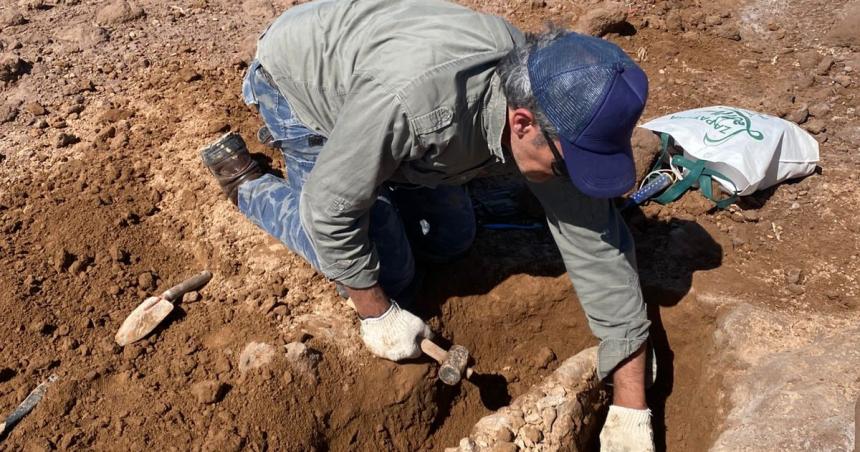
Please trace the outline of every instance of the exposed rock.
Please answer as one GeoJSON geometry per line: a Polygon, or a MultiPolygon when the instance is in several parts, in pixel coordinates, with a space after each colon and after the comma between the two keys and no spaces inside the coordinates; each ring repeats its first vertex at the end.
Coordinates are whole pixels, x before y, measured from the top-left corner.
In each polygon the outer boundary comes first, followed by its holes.
{"type": "Polygon", "coordinates": [[[11,104],[8,104],[0,106],[0,124],[1,124],[13,121],[18,115],[19,110],[17,105],[11,104]]]}
{"type": "Polygon", "coordinates": [[[824,121],[819,119],[815,118],[805,124],[804,127],[807,131],[814,135],[824,132],[826,129],[826,125],[824,121]]]}
{"type": "Polygon", "coordinates": [[[809,111],[807,105],[801,105],[800,107],[792,111],[785,116],[786,120],[793,122],[797,124],[802,124],[806,122],[809,116],[809,111]]]}
{"type": "Polygon", "coordinates": [[[718,328],[715,333],[716,347],[725,351],[722,362],[716,364],[724,369],[723,377],[732,382],[726,395],[730,408],[723,430],[712,447],[712,451],[756,450],[766,443],[768,450],[851,450],[853,441],[854,406],[860,385],[856,370],[860,365],[860,322],[856,316],[849,318],[809,312],[802,316],[743,304],[724,310],[718,321],[718,328]]]}
{"type": "Polygon", "coordinates": [[[824,119],[826,115],[830,113],[831,107],[828,103],[824,102],[820,102],[810,106],[809,109],[809,114],[814,117],[820,118],[824,119]]]}
{"type": "Polygon", "coordinates": [[[818,75],[826,75],[830,70],[834,63],[833,57],[826,56],[819,62],[815,69],[815,73],[818,75]]]}
{"type": "Polygon", "coordinates": [[[848,2],[848,3],[840,19],[831,27],[829,32],[823,38],[824,42],[835,46],[850,47],[856,51],[860,51],[860,29],[857,22],[860,17],[860,2],[848,2]]]}
{"type": "Polygon", "coordinates": [[[741,68],[751,69],[755,69],[758,68],[758,63],[756,60],[750,59],[740,59],[737,65],[741,68]]]}
{"type": "Polygon", "coordinates": [[[135,3],[124,0],[114,0],[100,9],[96,14],[96,22],[105,25],[113,25],[128,22],[144,16],[144,10],[135,3]]]}
{"type": "Polygon", "coordinates": [[[724,25],[714,29],[714,33],[719,37],[735,41],[740,41],[741,37],[740,33],[737,27],[730,25],[724,25]]]}
{"type": "Polygon", "coordinates": [[[627,19],[627,9],[622,2],[608,1],[590,8],[584,15],[580,17],[572,27],[573,31],[594,36],[602,36],[623,24],[627,19]]]}
{"type": "Polygon", "coordinates": [[[53,266],[56,271],[61,272],[67,271],[69,267],[75,260],[75,256],[66,249],[64,248],[57,252],[53,260],[53,266]]]}
{"type": "Polygon", "coordinates": [[[20,76],[24,66],[24,61],[17,55],[13,53],[5,53],[0,56],[0,82],[8,82],[17,80],[20,76]]]}
{"type": "Polygon", "coordinates": [[[87,23],[80,23],[82,24],[73,25],[60,31],[58,35],[59,40],[67,41],[74,44],[80,50],[92,48],[104,42],[108,41],[109,35],[106,29],[87,23]]]}
{"type": "Polygon", "coordinates": [[[596,413],[596,408],[608,404],[608,394],[596,379],[596,357],[597,347],[592,347],[566,360],[551,374],[540,383],[515,399],[510,405],[480,419],[473,428],[469,437],[461,440],[459,447],[448,450],[460,452],[475,450],[476,444],[482,450],[504,451],[517,450],[517,446],[523,450],[590,450],[585,443],[596,434],[599,426],[593,417],[596,413]]]}
{"type": "Polygon", "coordinates": [[[250,342],[244,348],[239,357],[238,368],[241,373],[245,373],[249,370],[256,369],[264,366],[270,364],[274,357],[275,351],[274,347],[266,343],[250,342]]]}
{"type": "Polygon", "coordinates": [[[56,145],[59,149],[60,148],[66,147],[76,143],[80,142],[80,138],[75,135],[68,133],[63,132],[58,135],[56,145]]]}
{"type": "Polygon", "coordinates": [[[293,369],[310,380],[315,381],[319,378],[317,368],[321,359],[320,353],[309,348],[303,342],[292,342],[285,345],[287,360],[293,369]]]}
{"type": "Polygon", "coordinates": [[[194,303],[200,300],[200,296],[199,292],[195,291],[190,291],[192,292],[185,293],[182,298],[182,302],[185,303],[194,303]]]}
{"type": "Polygon", "coordinates": [[[27,21],[25,17],[18,11],[14,9],[10,9],[3,13],[0,17],[0,29],[25,24],[27,21]]]}
{"type": "Polygon", "coordinates": [[[641,182],[651,169],[660,152],[660,140],[656,134],[649,130],[638,127],[634,129],[631,142],[636,171],[636,187],[641,182]]]}
{"type": "Polygon", "coordinates": [[[682,33],[684,30],[683,22],[680,11],[675,10],[671,10],[666,16],[664,23],[667,31],[671,33],[682,33]]]}

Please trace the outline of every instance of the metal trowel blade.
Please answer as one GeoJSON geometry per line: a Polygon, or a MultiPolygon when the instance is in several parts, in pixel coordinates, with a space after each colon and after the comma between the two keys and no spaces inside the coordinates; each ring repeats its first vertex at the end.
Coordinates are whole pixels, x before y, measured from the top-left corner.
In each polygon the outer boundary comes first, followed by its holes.
{"type": "Polygon", "coordinates": [[[136,307],[124,321],[116,334],[115,339],[116,343],[123,346],[141,339],[151,332],[171,313],[175,305],[161,297],[149,297],[136,307]]]}

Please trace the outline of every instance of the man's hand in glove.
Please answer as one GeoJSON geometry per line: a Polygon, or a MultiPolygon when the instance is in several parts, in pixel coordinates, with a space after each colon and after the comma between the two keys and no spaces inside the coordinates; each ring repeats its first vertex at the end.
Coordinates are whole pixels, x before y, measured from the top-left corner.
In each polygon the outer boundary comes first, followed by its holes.
{"type": "Polygon", "coordinates": [[[393,361],[411,358],[416,358],[421,355],[420,342],[423,338],[432,338],[432,331],[421,319],[399,307],[395,301],[391,300],[391,307],[380,316],[361,320],[360,330],[362,339],[367,347],[374,355],[393,361]]]}

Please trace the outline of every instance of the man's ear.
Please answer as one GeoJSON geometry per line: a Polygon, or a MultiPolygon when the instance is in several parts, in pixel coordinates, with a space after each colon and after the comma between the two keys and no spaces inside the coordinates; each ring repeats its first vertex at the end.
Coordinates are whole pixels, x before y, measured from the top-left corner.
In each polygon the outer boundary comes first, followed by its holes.
{"type": "Polygon", "coordinates": [[[509,121],[511,130],[517,137],[521,139],[526,135],[530,133],[535,126],[535,119],[533,113],[529,110],[525,108],[517,108],[510,111],[509,115],[510,119],[509,121]]]}

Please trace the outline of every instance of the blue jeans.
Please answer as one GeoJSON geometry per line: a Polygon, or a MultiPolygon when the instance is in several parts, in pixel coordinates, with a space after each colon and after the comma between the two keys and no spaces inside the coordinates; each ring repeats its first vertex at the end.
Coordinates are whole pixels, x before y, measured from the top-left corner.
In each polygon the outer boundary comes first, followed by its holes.
{"type": "MultiPolygon", "coordinates": [[[[384,184],[379,190],[376,201],[369,213],[370,217],[369,236],[376,250],[380,263],[379,283],[388,296],[408,305],[414,295],[415,258],[435,262],[445,262],[456,258],[466,252],[473,242],[476,230],[475,217],[471,201],[464,187],[442,186],[433,189],[425,187],[384,184]]],[[[318,270],[320,266],[313,246],[301,224],[299,212],[299,203],[302,189],[326,140],[299,122],[286,99],[279,92],[261,69],[258,62],[253,61],[243,82],[243,94],[246,104],[255,105],[285,160],[286,180],[269,174],[243,184],[239,188],[238,202],[240,211],[254,223],[298,254],[318,270]]]]}

